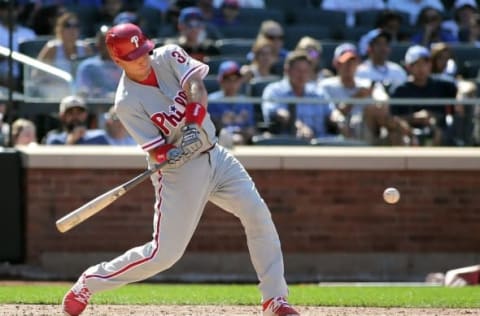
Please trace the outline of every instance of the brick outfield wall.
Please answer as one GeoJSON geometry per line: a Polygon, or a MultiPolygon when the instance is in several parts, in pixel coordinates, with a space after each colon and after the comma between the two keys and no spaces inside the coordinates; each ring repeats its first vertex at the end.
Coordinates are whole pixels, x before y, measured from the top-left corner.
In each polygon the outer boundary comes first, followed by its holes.
{"type": "MultiPolygon", "coordinates": [[[[480,251],[480,170],[435,171],[407,170],[392,171],[380,170],[249,170],[260,192],[270,207],[280,236],[285,253],[334,253],[338,252],[359,253],[391,252],[396,253],[439,253],[451,252],[474,253],[480,251]],[[395,185],[402,192],[402,199],[398,205],[386,205],[381,197],[384,187],[395,185]]],[[[26,263],[39,264],[42,252],[121,252],[150,240],[152,231],[153,190],[149,179],[102,212],[65,234],[58,233],[54,225],[57,219],[91,199],[138,174],[140,170],[70,169],[30,168],[25,170],[26,182],[26,263]]],[[[247,252],[242,226],[236,218],[209,203],[187,251],[210,252],[247,252]]]]}

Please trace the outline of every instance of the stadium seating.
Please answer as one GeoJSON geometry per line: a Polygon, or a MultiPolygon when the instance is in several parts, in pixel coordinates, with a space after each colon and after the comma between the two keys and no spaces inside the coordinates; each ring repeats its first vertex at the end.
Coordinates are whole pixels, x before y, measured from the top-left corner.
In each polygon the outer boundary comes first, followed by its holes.
{"type": "Polygon", "coordinates": [[[25,41],[20,43],[19,46],[19,52],[33,58],[37,57],[40,51],[47,42],[48,40],[53,39],[53,36],[38,36],[34,39],[25,41]]]}
{"type": "Polygon", "coordinates": [[[309,25],[313,28],[318,25],[327,26],[334,28],[339,27],[345,27],[346,16],[345,12],[324,10],[316,8],[309,8],[303,7],[293,12],[293,25],[303,24],[304,25],[309,25]]]}
{"type": "Polygon", "coordinates": [[[329,39],[333,36],[330,28],[325,26],[317,26],[313,27],[310,25],[292,25],[285,29],[285,42],[284,46],[289,50],[294,49],[300,39],[304,36],[310,36],[316,39],[320,40],[329,39]]]}
{"type": "Polygon", "coordinates": [[[459,65],[464,65],[465,62],[473,60],[480,59],[480,48],[472,45],[457,44],[459,45],[453,45],[451,46],[454,58],[456,61],[458,66],[459,65]]]}
{"type": "Polygon", "coordinates": [[[265,0],[265,6],[268,8],[273,8],[282,10],[287,11],[296,11],[297,9],[306,8],[310,8],[315,6],[314,1],[308,0],[299,0],[289,1],[269,0],[265,0]]]}
{"type": "MultiPolygon", "coordinates": [[[[469,60],[465,61],[462,65],[457,65],[459,69],[459,73],[461,74],[464,79],[477,79],[478,77],[479,72],[480,68],[480,59],[477,59],[473,60],[469,60]]],[[[480,56],[479,56],[475,58],[480,58],[480,56]]]]}
{"type": "Polygon", "coordinates": [[[252,39],[256,38],[257,35],[259,30],[259,27],[255,25],[234,25],[230,26],[224,26],[219,29],[221,30],[219,30],[223,37],[221,38],[235,38],[252,39]]]}
{"type": "Polygon", "coordinates": [[[252,47],[254,43],[253,39],[226,38],[226,39],[217,40],[216,45],[220,51],[222,56],[246,56],[250,52],[252,47]]]}
{"type": "Polygon", "coordinates": [[[285,24],[285,15],[283,10],[276,9],[272,8],[267,9],[247,8],[241,8],[239,12],[238,18],[241,25],[251,25],[259,27],[262,22],[266,20],[272,20],[276,21],[281,24],[285,24]]]}
{"type": "Polygon", "coordinates": [[[209,65],[210,69],[209,73],[212,74],[217,74],[218,72],[219,67],[222,62],[227,60],[231,60],[235,61],[241,65],[246,64],[248,61],[246,57],[247,56],[226,56],[220,55],[222,56],[211,56],[206,63],[209,65]]]}
{"type": "Polygon", "coordinates": [[[371,29],[375,28],[375,25],[378,17],[382,10],[367,10],[363,11],[360,11],[355,13],[355,25],[358,26],[362,26],[367,27],[371,29]]]}
{"type": "Polygon", "coordinates": [[[211,93],[219,90],[220,88],[218,80],[216,75],[207,75],[203,80],[204,83],[208,93],[211,93]]]}

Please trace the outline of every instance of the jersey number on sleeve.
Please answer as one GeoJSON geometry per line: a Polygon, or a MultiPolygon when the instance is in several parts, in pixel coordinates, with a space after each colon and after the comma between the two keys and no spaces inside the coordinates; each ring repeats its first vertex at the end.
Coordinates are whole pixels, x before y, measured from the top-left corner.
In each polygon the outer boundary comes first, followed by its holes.
{"type": "Polygon", "coordinates": [[[172,57],[174,57],[178,63],[182,64],[185,63],[187,58],[186,58],[182,52],[178,51],[174,51],[171,53],[172,57]]]}

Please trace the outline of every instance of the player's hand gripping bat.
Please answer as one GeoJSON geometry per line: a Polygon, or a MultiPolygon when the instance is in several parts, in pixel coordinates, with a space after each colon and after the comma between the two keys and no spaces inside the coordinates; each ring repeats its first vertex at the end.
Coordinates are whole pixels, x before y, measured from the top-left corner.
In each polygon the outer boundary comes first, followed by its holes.
{"type": "Polygon", "coordinates": [[[155,165],[151,168],[146,170],[142,173],[130,180],[93,199],[82,206],[64,216],[56,221],[56,226],[59,231],[63,233],[78,225],[90,217],[96,214],[122,196],[127,192],[148,178],[154,173],[170,162],[166,161],[155,165]]]}

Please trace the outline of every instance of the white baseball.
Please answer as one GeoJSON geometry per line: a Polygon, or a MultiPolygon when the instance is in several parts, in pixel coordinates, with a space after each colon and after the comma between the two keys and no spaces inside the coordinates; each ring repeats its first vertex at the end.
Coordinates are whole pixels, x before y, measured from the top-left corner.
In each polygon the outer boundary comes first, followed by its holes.
{"type": "Polygon", "coordinates": [[[386,188],[383,193],[383,197],[386,203],[392,204],[396,204],[400,199],[400,193],[397,189],[393,187],[388,187],[390,188],[386,188]]]}

